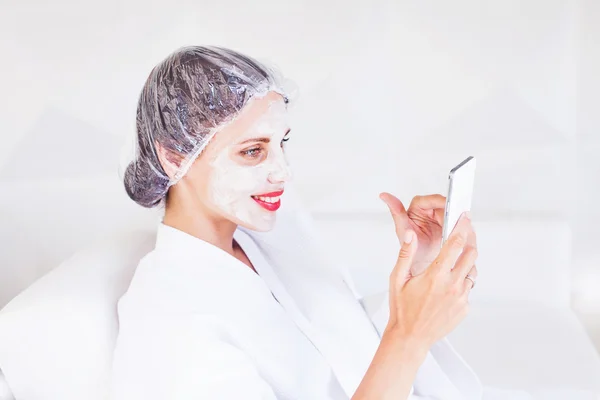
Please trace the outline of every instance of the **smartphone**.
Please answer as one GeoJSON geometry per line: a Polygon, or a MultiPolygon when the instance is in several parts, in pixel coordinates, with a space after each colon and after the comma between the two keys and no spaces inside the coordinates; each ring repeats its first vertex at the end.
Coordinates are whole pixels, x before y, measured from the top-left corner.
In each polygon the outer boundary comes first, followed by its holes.
{"type": "Polygon", "coordinates": [[[442,245],[446,242],[451,233],[463,212],[471,210],[472,195],[473,191],[476,165],[476,159],[472,156],[470,156],[463,161],[451,170],[449,174],[443,227],[442,240],[442,245]]]}

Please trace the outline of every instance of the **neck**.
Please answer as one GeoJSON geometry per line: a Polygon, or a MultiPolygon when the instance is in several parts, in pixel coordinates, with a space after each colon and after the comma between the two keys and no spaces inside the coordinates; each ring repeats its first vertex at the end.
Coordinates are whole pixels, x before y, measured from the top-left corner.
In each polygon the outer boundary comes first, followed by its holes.
{"type": "Polygon", "coordinates": [[[165,210],[163,223],[216,246],[230,254],[235,255],[233,244],[233,235],[237,227],[235,223],[222,217],[213,214],[199,203],[195,201],[193,196],[180,196],[170,191],[165,210]]]}

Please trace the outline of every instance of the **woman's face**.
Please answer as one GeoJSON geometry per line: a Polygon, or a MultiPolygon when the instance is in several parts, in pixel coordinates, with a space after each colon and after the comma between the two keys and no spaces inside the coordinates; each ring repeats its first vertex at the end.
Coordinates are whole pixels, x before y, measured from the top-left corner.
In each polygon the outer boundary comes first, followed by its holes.
{"type": "Polygon", "coordinates": [[[281,203],[279,198],[283,192],[285,182],[291,178],[291,173],[284,151],[284,145],[288,138],[290,129],[288,124],[286,105],[281,95],[275,92],[270,92],[263,97],[252,99],[242,110],[237,118],[217,133],[186,175],[188,181],[193,181],[198,198],[209,210],[238,224],[257,231],[267,231],[272,229],[276,219],[275,214],[281,203]]]}

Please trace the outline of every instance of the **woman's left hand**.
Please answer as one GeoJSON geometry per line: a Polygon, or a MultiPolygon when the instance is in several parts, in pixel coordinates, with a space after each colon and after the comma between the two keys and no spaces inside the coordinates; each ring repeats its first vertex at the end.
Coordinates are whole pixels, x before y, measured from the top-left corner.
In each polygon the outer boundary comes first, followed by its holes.
{"type": "Polygon", "coordinates": [[[380,194],[380,198],[384,201],[389,208],[391,213],[395,216],[396,226],[396,233],[399,237],[403,237],[406,230],[411,229],[416,233],[418,246],[411,269],[412,276],[422,273],[435,259],[439,253],[441,247],[443,223],[446,198],[440,194],[436,194],[423,196],[414,196],[407,211],[402,202],[396,197],[389,193],[384,192],[380,194]]]}

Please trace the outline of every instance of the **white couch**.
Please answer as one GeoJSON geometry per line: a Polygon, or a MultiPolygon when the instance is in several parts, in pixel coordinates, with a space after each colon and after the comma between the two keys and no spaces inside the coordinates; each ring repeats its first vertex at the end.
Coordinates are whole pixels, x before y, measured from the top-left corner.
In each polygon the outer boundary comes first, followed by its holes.
{"type": "MultiPolygon", "coordinates": [[[[573,399],[561,395],[561,389],[576,389],[588,392],[581,399],[595,399],[593,393],[600,394],[600,359],[581,325],[569,307],[569,291],[570,230],[565,222],[549,219],[476,221],[480,249],[478,285],[472,294],[472,311],[465,321],[449,338],[478,373],[485,384],[508,388],[522,388],[532,392],[549,391],[558,399],[573,399]]],[[[116,302],[126,289],[138,259],[153,247],[153,232],[143,231],[116,235],[86,247],[47,274],[10,302],[0,313],[0,367],[16,399],[33,400],[101,400],[108,378],[114,340],[117,333],[116,302]]],[[[315,214],[318,224],[333,246],[333,250],[349,268],[354,277],[359,291],[367,297],[367,309],[372,310],[380,300],[397,251],[397,244],[388,214],[370,213],[342,215],[315,214]]]]}

